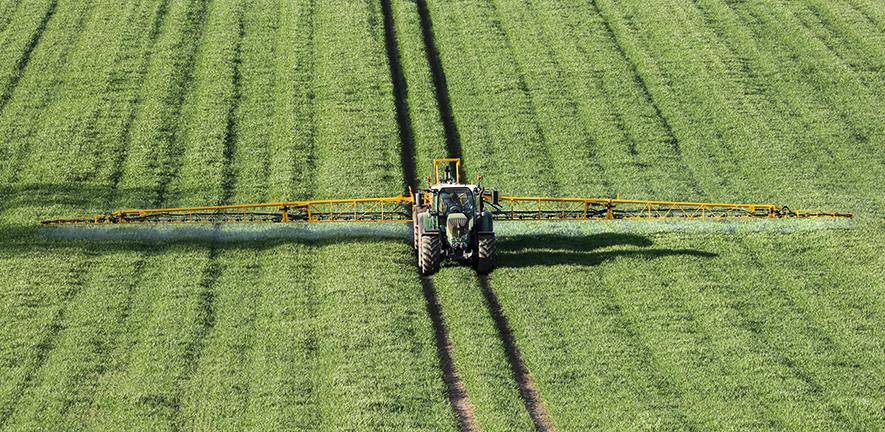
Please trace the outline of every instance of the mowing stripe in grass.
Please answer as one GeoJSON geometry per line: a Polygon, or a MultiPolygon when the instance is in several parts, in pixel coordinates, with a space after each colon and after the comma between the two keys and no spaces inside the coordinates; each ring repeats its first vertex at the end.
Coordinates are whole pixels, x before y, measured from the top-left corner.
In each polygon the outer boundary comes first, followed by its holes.
{"type": "Polygon", "coordinates": [[[48,23],[55,13],[58,4],[58,0],[51,0],[44,12],[30,38],[25,45],[23,50],[6,80],[2,93],[0,93],[0,115],[2,115],[4,109],[11,98],[13,92],[21,78],[34,50],[41,39],[46,29],[48,23]]]}

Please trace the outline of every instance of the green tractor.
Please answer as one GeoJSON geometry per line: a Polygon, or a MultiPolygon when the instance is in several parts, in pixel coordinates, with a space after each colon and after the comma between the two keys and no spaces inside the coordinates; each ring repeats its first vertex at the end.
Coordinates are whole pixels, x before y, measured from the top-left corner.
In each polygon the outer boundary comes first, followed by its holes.
{"type": "Polygon", "coordinates": [[[437,181],[425,191],[415,194],[412,219],[413,223],[413,245],[416,250],[419,270],[422,275],[432,275],[438,271],[443,260],[471,264],[479,274],[487,274],[495,268],[496,252],[492,213],[484,208],[485,198],[491,198],[492,204],[497,205],[498,191],[492,191],[487,195],[484,188],[479,185],[464,184],[460,183],[460,159],[439,159],[434,161],[434,169],[437,181]],[[438,164],[445,164],[445,174],[440,182],[438,164]],[[451,172],[454,164],[454,178],[451,172]]]}

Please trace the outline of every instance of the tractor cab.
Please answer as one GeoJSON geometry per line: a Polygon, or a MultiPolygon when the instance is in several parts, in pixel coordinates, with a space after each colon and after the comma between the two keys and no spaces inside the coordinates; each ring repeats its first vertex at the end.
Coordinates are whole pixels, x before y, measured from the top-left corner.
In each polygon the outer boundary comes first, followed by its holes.
{"type": "Polygon", "coordinates": [[[428,275],[437,272],[441,259],[472,262],[479,272],[484,273],[490,272],[494,264],[494,234],[492,228],[492,214],[484,208],[485,189],[478,184],[463,184],[460,180],[460,159],[435,159],[434,164],[435,182],[428,176],[429,188],[422,193],[416,193],[413,214],[413,223],[414,245],[418,253],[419,268],[423,274],[428,275]],[[444,166],[444,171],[440,177],[440,165],[444,166]]]}

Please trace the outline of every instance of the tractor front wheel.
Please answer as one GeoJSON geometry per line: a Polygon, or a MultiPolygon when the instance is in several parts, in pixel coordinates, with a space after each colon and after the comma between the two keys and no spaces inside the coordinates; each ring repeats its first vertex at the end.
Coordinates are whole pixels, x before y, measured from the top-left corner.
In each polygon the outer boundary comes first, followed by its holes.
{"type": "Polygon", "coordinates": [[[431,235],[419,235],[420,248],[418,251],[418,264],[421,275],[428,276],[437,272],[440,268],[441,252],[441,240],[437,234],[431,235]]]}
{"type": "Polygon", "coordinates": [[[480,235],[478,238],[477,251],[475,263],[476,271],[480,274],[488,274],[495,268],[496,262],[496,247],[494,234],[490,234],[486,235],[480,235]]]}

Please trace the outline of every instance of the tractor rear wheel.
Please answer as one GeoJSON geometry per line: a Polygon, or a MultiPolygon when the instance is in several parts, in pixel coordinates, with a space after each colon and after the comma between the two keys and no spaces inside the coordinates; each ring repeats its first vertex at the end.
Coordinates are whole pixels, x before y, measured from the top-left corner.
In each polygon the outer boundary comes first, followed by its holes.
{"type": "Polygon", "coordinates": [[[477,251],[475,262],[476,271],[480,274],[488,274],[495,268],[496,262],[496,246],[494,234],[488,234],[478,236],[477,251]]]}
{"type": "Polygon", "coordinates": [[[425,276],[431,275],[437,272],[440,268],[441,252],[441,240],[438,234],[432,235],[420,235],[420,248],[418,251],[418,262],[420,273],[425,276]]]}

